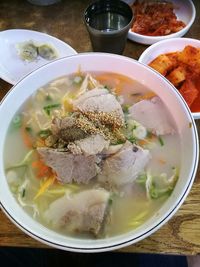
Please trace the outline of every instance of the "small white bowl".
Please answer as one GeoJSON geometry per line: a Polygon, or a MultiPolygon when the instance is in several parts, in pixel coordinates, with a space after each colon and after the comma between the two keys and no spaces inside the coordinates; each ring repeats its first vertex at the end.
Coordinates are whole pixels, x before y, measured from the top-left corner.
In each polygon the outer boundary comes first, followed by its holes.
{"type": "MultiPolygon", "coordinates": [[[[141,55],[138,61],[147,65],[158,56],[161,54],[165,54],[166,53],[179,51],[183,50],[185,46],[189,45],[200,48],[200,40],[198,40],[190,38],[174,38],[172,39],[164,40],[154,44],[146,49],[141,55]]],[[[192,112],[194,119],[200,119],[200,112],[192,112]]]]}
{"type": "Polygon", "coordinates": [[[196,16],[196,10],[194,5],[192,1],[190,0],[183,0],[185,1],[179,0],[170,0],[172,1],[169,1],[179,8],[175,9],[175,13],[178,19],[179,20],[183,21],[186,25],[183,29],[175,33],[163,36],[148,36],[139,34],[134,32],[130,29],[128,33],[128,39],[129,39],[138,43],[149,45],[153,44],[159,41],[164,40],[171,38],[181,37],[185,35],[192,25],[196,16]]]}
{"type": "Polygon", "coordinates": [[[184,201],[193,183],[197,169],[199,153],[198,138],[197,130],[194,120],[188,107],[183,100],[182,96],[175,90],[170,83],[157,72],[141,63],[132,59],[122,56],[112,54],[98,53],[84,53],[56,60],[43,66],[31,73],[19,82],[7,95],[3,100],[0,106],[0,120],[2,125],[0,133],[0,200],[1,208],[12,221],[22,230],[34,238],[50,246],[65,250],[80,252],[99,252],[117,249],[137,242],[147,237],[158,229],[171,218],[184,201]],[[110,72],[119,73],[136,80],[151,89],[165,102],[169,112],[173,115],[181,141],[181,164],[180,175],[175,188],[171,196],[169,197],[156,214],[152,214],[152,217],[135,230],[119,235],[102,239],[84,239],[71,237],[60,234],[44,226],[29,216],[17,202],[10,190],[6,178],[3,159],[4,155],[5,140],[7,135],[8,128],[12,119],[16,112],[23,104],[38,88],[55,79],[64,75],[68,75],[76,72],[80,68],[87,72],[110,72]]]}

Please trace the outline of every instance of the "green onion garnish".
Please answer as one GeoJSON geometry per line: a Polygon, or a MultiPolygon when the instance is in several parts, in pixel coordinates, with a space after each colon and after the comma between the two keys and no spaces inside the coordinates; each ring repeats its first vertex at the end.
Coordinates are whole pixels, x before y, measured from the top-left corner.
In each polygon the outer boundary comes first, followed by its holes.
{"type": "Polygon", "coordinates": [[[48,130],[43,130],[39,131],[38,135],[42,138],[47,138],[50,134],[51,136],[51,130],[47,129],[48,130]]]}
{"type": "Polygon", "coordinates": [[[164,146],[164,141],[161,136],[158,136],[158,139],[161,146],[164,146]]]}
{"type": "Polygon", "coordinates": [[[54,104],[48,105],[43,107],[44,111],[48,114],[46,115],[50,115],[52,109],[53,109],[57,108],[61,106],[59,103],[54,104]]]}

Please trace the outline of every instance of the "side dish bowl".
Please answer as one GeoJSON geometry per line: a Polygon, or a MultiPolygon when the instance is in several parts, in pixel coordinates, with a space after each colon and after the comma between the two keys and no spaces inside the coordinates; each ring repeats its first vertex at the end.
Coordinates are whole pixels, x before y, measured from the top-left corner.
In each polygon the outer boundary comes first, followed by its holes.
{"type": "Polygon", "coordinates": [[[163,36],[148,36],[139,34],[134,32],[130,29],[128,33],[128,39],[129,39],[138,43],[149,45],[153,44],[159,41],[164,40],[171,38],[175,38],[184,36],[188,31],[192,25],[195,19],[196,15],[196,10],[194,5],[192,1],[190,0],[183,1],[179,0],[173,0],[169,2],[173,3],[175,7],[178,7],[175,9],[175,13],[177,17],[177,19],[183,21],[186,25],[183,29],[175,33],[163,36]]]}
{"type": "MultiPolygon", "coordinates": [[[[139,62],[143,63],[147,65],[158,56],[162,54],[164,54],[172,52],[181,51],[188,45],[198,48],[200,48],[200,41],[195,39],[189,38],[173,38],[175,39],[170,39],[161,41],[151,46],[145,50],[142,54],[139,59],[139,62]]],[[[192,114],[195,120],[200,118],[200,112],[193,112],[192,114]]],[[[199,110],[200,108],[200,102],[199,104],[199,110]]]]}
{"type": "Polygon", "coordinates": [[[1,208],[17,227],[32,237],[50,246],[65,250],[79,252],[99,252],[117,249],[137,242],[147,237],[157,230],[171,218],[184,201],[192,185],[196,173],[198,162],[198,136],[194,120],[188,107],[185,103],[182,97],[172,86],[169,82],[158,73],[150,68],[132,59],[117,55],[100,53],[84,53],[56,60],[38,69],[31,73],[22,80],[11,90],[3,100],[0,107],[0,120],[3,126],[0,133],[0,196],[1,208]],[[181,140],[181,164],[180,177],[172,194],[166,201],[159,211],[138,228],[127,233],[103,239],[85,239],[68,237],[48,229],[32,218],[20,207],[10,190],[6,179],[3,160],[5,140],[9,125],[16,112],[31,95],[39,88],[56,78],[76,72],[80,67],[84,71],[88,72],[92,71],[111,72],[122,74],[138,81],[149,88],[161,98],[164,102],[169,111],[173,115],[181,140]]]}

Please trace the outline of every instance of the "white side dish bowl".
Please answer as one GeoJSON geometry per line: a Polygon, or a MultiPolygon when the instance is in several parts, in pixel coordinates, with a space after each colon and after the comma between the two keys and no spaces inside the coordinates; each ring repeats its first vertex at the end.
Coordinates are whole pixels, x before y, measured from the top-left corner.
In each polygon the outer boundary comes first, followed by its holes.
{"type": "Polygon", "coordinates": [[[138,43],[149,45],[153,44],[159,41],[164,40],[171,38],[175,38],[184,36],[188,31],[192,25],[195,19],[196,15],[196,10],[194,5],[192,1],[190,0],[183,0],[185,1],[177,0],[173,0],[169,1],[172,2],[177,8],[175,9],[175,13],[178,19],[179,20],[183,21],[186,25],[183,29],[175,33],[163,36],[148,36],[139,34],[134,32],[130,29],[128,33],[128,39],[129,39],[138,43]]]}
{"type": "Polygon", "coordinates": [[[197,170],[199,151],[197,130],[192,116],[188,107],[183,100],[182,96],[176,91],[168,81],[155,71],[140,63],[132,59],[117,55],[100,53],[85,53],[56,60],[39,68],[27,76],[16,85],[9,92],[2,102],[0,108],[0,120],[3,126],[0,132],[0,196],[1,208],[10,219],[23,231],[32,237],[50,246],[65,250],[79,252],[99,252],[117,249],[133,244],[147,237],[157,230],[173,216],[185,199],[192,185],[197,170]],[[79,67],[86,72],[95,71],[120,73],[138,81],[149,88],[159,96],[164,102],[169,111],[173,116],[179,132],[181,140],[181,164],[180,177],[172,194],[166,201],[158,212],[138,228],[127,233],[103,239],[84,239],[68,237],[53,231],[45,227],[28,215],[17,202],[9,188],[5,174],[3,158],[5,141],[9,125],[16,112],[27,99],[39,88],[51,81],[61,76],[75,73],[79,67]]]}
{"type": "MultiPolygon", "coordinates": [[[[170,39],[161,41],[147,48],[142,54],[139,59],[139,62],[143,63],[147,65],[158,56],[161,54],[162,54],[179,51],[183,50],[185,46],[190,45],[195,47],[200,48],[200,40],[198,40],[190,38],[173,38],[175,39],[170,39]]],[[[194,118],[195,119],[200,119],[200,112],[193,112],[192,114],[194,118]]]]}

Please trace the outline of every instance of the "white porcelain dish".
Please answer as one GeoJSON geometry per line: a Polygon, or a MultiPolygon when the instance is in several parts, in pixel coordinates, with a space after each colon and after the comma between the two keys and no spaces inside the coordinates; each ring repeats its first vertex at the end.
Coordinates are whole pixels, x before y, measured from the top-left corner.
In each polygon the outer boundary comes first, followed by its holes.
{"type": "Polygon", "coordinates": [[[2,209],[11,220],[22,230],[34,238],[50,246],[64,250],[80,252],[99,252],[117,249],[137,242],[145,238],[157,230],[170,219],[181,205],[186,197],[192,185],[197,169],[199,152],[198,147],[198,136],[194,120],[188,108],[180,94],[176,91],[168,81],[155,71],[140,63],[132,59],[122,56],[112,54],[96,53],[85,53],[56,60],[39,68],[27,76],[16,85],[9,92],[0,105],[0,120],[3,126],[0,132],[0,200],[2,209]],[[177,125],[181,140],[181,164],[180,177],[172,194],[157,213],[142,225],[136,229],[127,233],[113,237],[102,239],[81,239],[64,236],[45,227],[29,216],[18,204],[10,191],[5,175],[3,160],[4,145],[7,132],[10,123],[15,113],[27,99],[39,88],[45,84],[58,77],[76,72],[79,67],[86,72],[94,71],[113,72],[122,74],[137,80],[144,85],[152,89],[165,102],[177,125]]]}
{"type": "Polygon", "coordinates": [[[49,62],[49,60],[46,60],[40,57],[37,61],[30,62],[26,62],[21,59],[20,58],[17,53],[16,45],[23,42],[30,41],[30,40],[37,43],[46,43],[51,45],[55,48],[58,53],[58,58],[76,54],[77,52],[70,46],[64,42],[54,37],[47,34],[35,31],[20,29],[14,29],[12,30],[8,30],[0,32],[0,42],[1,46],[0,53],[0,78],[8,82],[13,85],[17,83],[18,81],[29,73],[41,66],[49,62]]]}
{"type": "MultiPolygon", "coordinates": [[[[147,65],[159,55],[171,52],[179,51],[183,50],[185,46],[189,45],[200,48],[200,40],[198,40],[190,38],[176,38],[172,39],[164,40],[154,44],[146,49],[142,54],[139,59],[139,62],[143,63],[147,65]]],[[[192,114],[195,120],[196,119],[200,119],[200,112],[193,112],[192,114]]]]}
{"type": "Polygon", "coordinates": [[[153,44],[159,41],[164,40],[171,38],[181,37],[185,35],[188,31],[192,25],[195,19],[196,15],[196,10],[192,0],[169,0],[177,7],[179,8],[175,9],[175,13],[178,19],[183,21],[186,25],[186,27],[179,31],[175,33],[169,35],[163,36],[147,36],[135,33],[130,30],[132,29],[129,30],[128,35],[128,39],[129,39],[138,43],[149,45],[153,44]]]}

